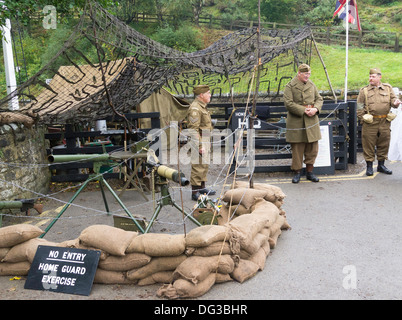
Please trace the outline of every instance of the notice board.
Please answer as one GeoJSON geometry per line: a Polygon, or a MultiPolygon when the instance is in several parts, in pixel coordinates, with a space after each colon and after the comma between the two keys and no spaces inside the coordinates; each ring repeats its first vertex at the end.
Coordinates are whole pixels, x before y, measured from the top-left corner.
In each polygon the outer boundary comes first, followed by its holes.
{"type": "Polygon", "coordinates": [[[26,280],[24,288],[26,289],[41,290],[82,295],[89,295],[91,290],[96,270],[98,265],[100,254],[100,250],[90,250],[49,246],[40,246],[38,247],[26,280]]]}

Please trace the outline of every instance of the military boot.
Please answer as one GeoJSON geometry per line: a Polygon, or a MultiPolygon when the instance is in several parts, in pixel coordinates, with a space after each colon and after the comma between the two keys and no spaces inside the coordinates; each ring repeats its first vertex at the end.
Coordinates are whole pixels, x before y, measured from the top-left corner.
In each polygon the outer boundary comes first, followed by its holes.
{"type": "Polygon", "coordinates": [[[198,199],[201,195],[200,191],[199,193],[200,187],[201,186],[192,186],[192,192],[191,199],[195,201],[199,200],[198,199]]]}
{"type": "Polygon", "coordinates": [[[292,179],[292,183],[299,183],[301,175],[301,173],[302,172],[298,171],[293,172],[295,173],[294,177],[292,179]]]}
{"type": "Polygon", "coordinates": [[[371,161],[366,161],[367,165],[366,174],[368,176],[372,176],[373,174],[373,162],[371,161]]]}
{"type": "Polygon", "coordinates": [[[312,171],[313,171],[313,165],[311,164],[307,164],[306,167],[306,176],[307,180],[309,180],[313,182],[319,182],[319,178],[314,175],[312,171]]]}
{"type": "Polygon", "coordinates": [[[201,187],[198,191],[202,194],[213,195],[217,194],[216,193],[216,191],[211,189],[206,188],[205,186],[205,182],[202,182],[201,187]]]}
{"type": "Polygon", "coordinates": [[[384,162],[386,161],[382,160],[384,161],[378,161],[378,164],[377,171],[383,173],[391,175],[392,173],[391,169],[390,171],[386,166],[385,168],[384,162]]]}

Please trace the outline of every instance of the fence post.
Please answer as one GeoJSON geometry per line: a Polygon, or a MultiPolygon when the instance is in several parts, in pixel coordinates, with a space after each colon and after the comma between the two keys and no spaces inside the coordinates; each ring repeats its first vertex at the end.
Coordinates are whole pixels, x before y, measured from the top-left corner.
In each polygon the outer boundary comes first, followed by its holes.
{"type": "Polygon", "coordinates": [[[399,34],[397,31],[395,38],[395,52],[399,52],[400,47],[399,46],[399,34]]]}
{"type": "Polygon", "coordinates": [[[362,43],[363,33],[361,30],[359,33],[358,44],[360,48],[362,47],[362,43]]]}
{"type": "Polygon", "coordinates": [[[326,38],[327,45],[330,45],[330,28],[328,25],[327,30],[327,40],[326,38]]]}

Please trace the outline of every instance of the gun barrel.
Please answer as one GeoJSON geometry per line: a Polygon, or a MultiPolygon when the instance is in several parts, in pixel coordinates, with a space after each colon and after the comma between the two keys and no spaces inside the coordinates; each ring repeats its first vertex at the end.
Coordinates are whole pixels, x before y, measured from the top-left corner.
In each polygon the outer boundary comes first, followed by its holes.
{"type": "Polygon", "coordinates": [[[0,209],[18,209],[22,208],[23,204],[21,201],[0,201],[0,209]]]}
{"type": "Polygon", "coordinates": [[[110,158],[109,154],[105,153],[106,154],[83,154],[63,155],[49,155],[48,157],[48,161],[52,163],[68,162],[79,161],[93,162],[104,161],[108,160],[110,158]]]}
{"type": "Polygon", "coordinates": [[[164,165],[159,165],[161,166],[158,166],[157,172],[159,175],[178,183],[182,186],[186,186],[189,185],[190,182],[184,176],[184,174],[178,174],[180,173],[176,170],[168,167],[164,165]]]}

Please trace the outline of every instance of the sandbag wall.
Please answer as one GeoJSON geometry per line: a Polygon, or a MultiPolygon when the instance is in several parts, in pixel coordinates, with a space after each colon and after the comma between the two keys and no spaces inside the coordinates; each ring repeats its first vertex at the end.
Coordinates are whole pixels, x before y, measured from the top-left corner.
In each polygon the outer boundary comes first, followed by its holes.
{"type": "Polygon", "coordinates": [[[101,254],[94,282],[106,284],[133,284],[142,286],[158,283],[163,284],[157,292],[158,296],[170,299],[199,297],[206,293],[214,284],[234,280],[241,283],[254,276],[259,270],[263,270],[270,251],[274,248],[282,230],[290,228],[282,206],[285,196],[280,188],[266,184],[254,184],[254,189],[249,189],[247,183],[236,183],[235,188],[226,192],[223,198],[224,203],[218,215],[218,225],[208,225],[197,227],[184,235],[158,234],[154,233],[140,234],[105,225],[92,225],[83,230],[78,238],[60,243],[54,243],[37,237],[44,232],[40,228],[27,224],[4,227],[0,229],[0,275],[27,275],[38,245],[43,245],[100,250],[101,254]]]}

